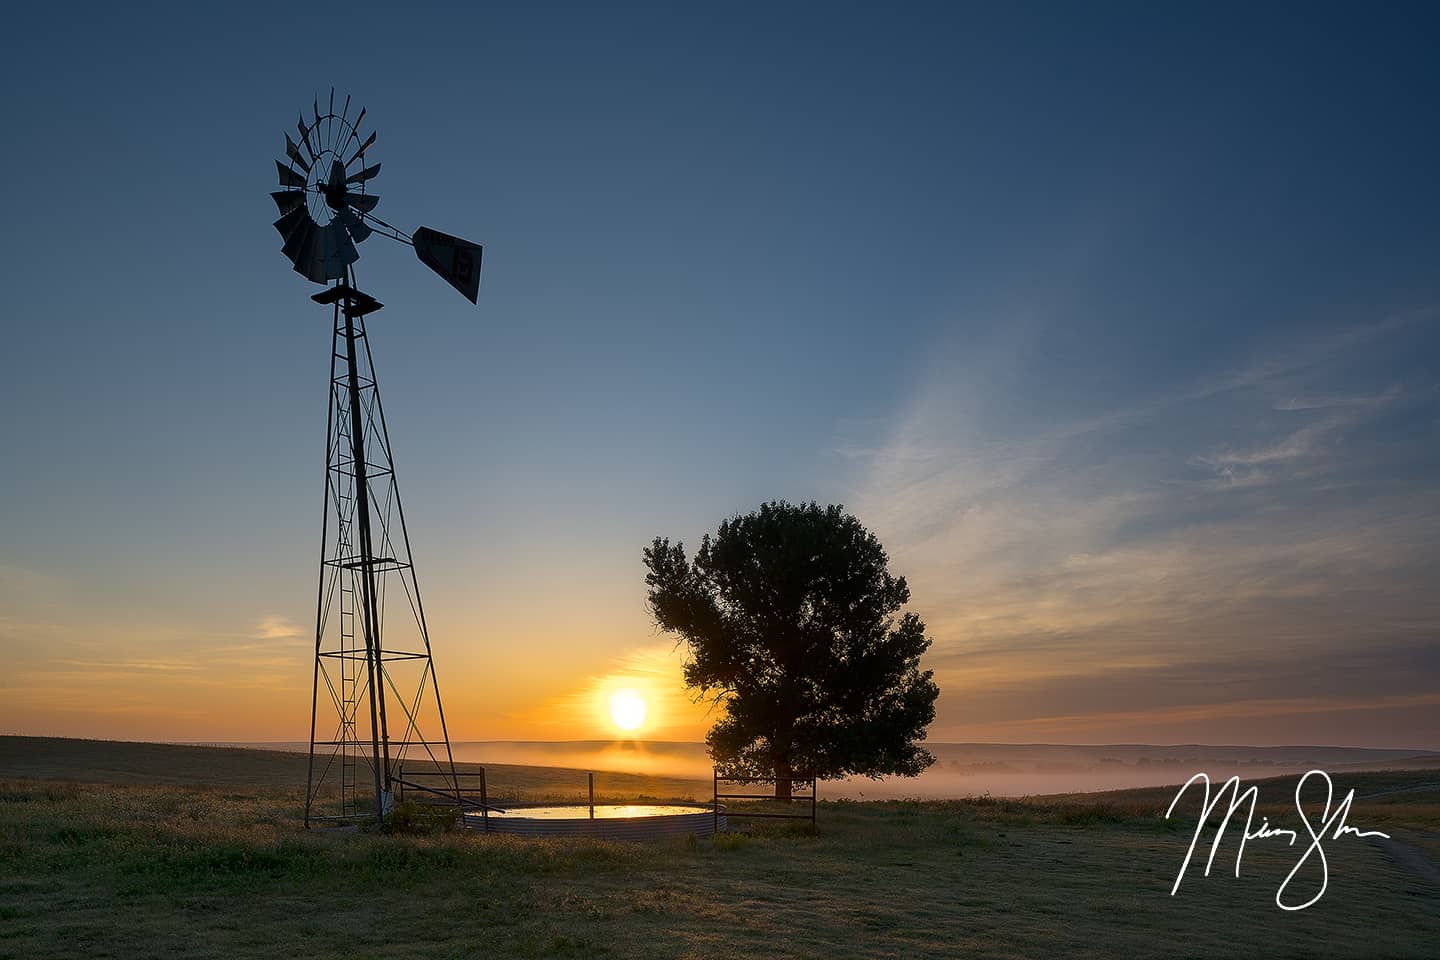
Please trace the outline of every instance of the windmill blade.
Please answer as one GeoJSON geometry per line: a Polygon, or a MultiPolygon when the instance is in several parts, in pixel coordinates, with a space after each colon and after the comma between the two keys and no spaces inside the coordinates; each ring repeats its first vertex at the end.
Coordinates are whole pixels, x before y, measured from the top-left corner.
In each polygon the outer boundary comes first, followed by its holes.
{"type": "Polygon", "coordinates": [[[328,179],[327,189],[338,191],[343,187],[345,180],[345,169],[338,159],[332,159],[332,163],[328,179]]]}
{"type": "Polygon", "coordinates": [[[313,282],[322,284],[327,283],[331,278],[325,268],[323,259],[316,258],[295,266],[294,270],[313,282]]]}
{"type": "Polygon", "coordinates": [[[358,132],[363,122],[367,108],[362,107],[353,125],[351,136],[358,139],[358,132]]]}
{"type": "Polygon", "coordinates": [[[287,190],[285,191],[274,192],[270,194],[275,202],[279,213],[283,215],[305,205],[306,193],[302,190],[287,190]]]}
{"type": "Polygon", "coordinates": [[[309,232],[295,264],[295,270],[314,282],[323,283],[330,279],[325,270],[325,240],[327,231],[317,227],[309,232]]]}
{"type": "Polygon", "coordinates": [[[346,204],[363,213],[370,213],[378,203],[380,199],[379,195],[346,192],[343,197],[346,204]]]}
{"type": "Polygon", "coordinates": [[[285,134],[286,146],[286,154],[308,174],[312,164],[303,158],[297,144],[292,141],[288,133],[285,134]]]}
{"type": "Polygon", "coordinates": [[[373,131],[370,135],[346,162],[347,167],[360,157],[375,143],[377,136],[377,132],[373,131]]]}
{"type": "Polygon", "coordinates": [[[293,187],[304,190],[307,185],[306,178],[297,174],[291,169],[277,160],[276,164],[281,186],[293,187]]]}
{"type": "Polygon", "coordinates": [[[341,118],[342,122],[345,121],[348,114],[348,108],[352,97],[347,93],[342,111],[341,118]]]}
{"type": "Polygon", "coordinates": [[[290,210],[272,224],[287,242],[291,235],[305,220],[309,219],[308,210],[302,206],[290,210]]]}
{"type": "Polygon", "coordinates": [[[290,231],[282,247],[282,253],[290,260],[298,271],[300,268],[301,254],[307,247],[311,237],[317,229],[313,220],[309,217],[307,213],[290,231]]]}
{"type": "Polygon", "coordinates": [[[336,225],[332,222],[318,229],[318,242],[315,248],[315,254],[321,269],[327,269],[327,280],[328,274],[327,264],[336,256],[338,242],[334,232],[331,228],[336,225]]]}
{"type": "Polygon", "coordinates": [[[358,183],[362,183],[374,177],[380,170],[382,164],[378,163],[363,169],[355,174],[349,176],[345,181],[346,184],[358,183]]]}
{"type": "Polygon", "coordinates": [[[297,121],[297,128],[302,142],[309,157],[312,162],[316,159],[316,155],[312,146],[309,140],[309,130],[304,122],[302,113],[297,121]]]}
{"type": "Polygon", "coordinates": [[[330,279],[345,278],[346,268],[359,259],[359,253],[347,232],[347,227],[338,220],[334,220],[326,227],[327,241],[326,269],[330,279]]]}
{"type": "Polygon", "coordinates": [[[362,242],[375,231],[367,225],[349,208],[341,208],[337,213],[337,217],[345,226],[352,240],[356,243],[362,242]]]}
{"type": "Polygon", "coordinates": [[[474,304],[477,300],[483,249],[480,245],[422,226],[413,233],[412,240],[417,257],[431,269],[474,304]]]}

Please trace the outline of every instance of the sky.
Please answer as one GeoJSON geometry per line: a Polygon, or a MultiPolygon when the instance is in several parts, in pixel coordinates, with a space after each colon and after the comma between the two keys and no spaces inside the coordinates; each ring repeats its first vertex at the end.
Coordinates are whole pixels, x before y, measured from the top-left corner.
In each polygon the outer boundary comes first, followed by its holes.
{"type": "Polygon", "coordinates": [[[460,740],[618,737],[605,706],[616,689],[643,693],[651,739],[700,739],[710,718],[680,688],[679,654],[646,614],[641,549],[657,534],[693,545],[722,520],[774,498],[844,504],[882,540],[934,642],[925,658],[942,690],[930,738],[943,741],[1225,743],[1440,747],[1440,123],[1439,17],[1426,5],[789,5],[475,5],[254,5],[27,5],[10,13],[0,47],[3,201],[0,379],[0,733],[175,740],[303,740],[308,732],[330,317],[281,254],[270,197],[284,136],[316,96],[351,94],[377,129],[379,215],[407,229],[424,224],[486,244],[480,304],[473,308],[399,246],[375,236],[360,246],[359,285],[387,305],[369,326],[452,737],[460,740]]]}

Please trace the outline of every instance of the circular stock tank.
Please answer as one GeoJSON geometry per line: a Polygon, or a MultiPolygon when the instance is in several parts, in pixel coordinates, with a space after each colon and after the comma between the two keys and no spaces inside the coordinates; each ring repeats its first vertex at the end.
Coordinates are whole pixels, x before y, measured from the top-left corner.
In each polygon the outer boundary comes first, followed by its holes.
{"type": "MultiPolygon", "coordinates": [[[[615,840],[639,840],[686,835],[711,836],[717,827],[717,818],[710,805],[669,803],[665,804],[597,804],[592,808],[587,805],[508,805],[503,812],[491,811],[486,818],[477,810],[465,813],[466,825],[472,829],[496,833],[530,836],[579,836],[615,840]]],[[[726,830],[726,818],[722,808],[718,818],[718,830],[726,830]]]]}

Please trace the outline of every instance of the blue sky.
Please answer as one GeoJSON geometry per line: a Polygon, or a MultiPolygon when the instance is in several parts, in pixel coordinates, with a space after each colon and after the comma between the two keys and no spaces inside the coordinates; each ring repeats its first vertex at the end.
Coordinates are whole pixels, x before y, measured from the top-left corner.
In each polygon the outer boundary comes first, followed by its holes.
{"type": "Polygon", "coordinates": [[[433,631],[470,739],[546,734],[542,707],[664,645],[645,620],[639,548],[657,533],[693,542],[722,518],[773,497],[846,502],[886,543],[934,637],[942,740],[1297,742],[1436,746],[1437,404],[1440,279],[1437,17],[1426,5],[1160,8],[1145,4],[678,9],[672,7],[351,5],[338,20],[298,6],[29,8],[10,14],[3,51],[5,349],[0,352],[0,633],[14,660],[0,730],[183,737],[298,739],[309,681],[303,624],[313,615],[328,318],[280,254],[269,197],[283,136],[316,93],[350,92],[378,129],[380,215],[406,228],[426,224],[487,245],[478,310],[381,237],[361,246],[360,285],[388,305],[371,327],[433,631]]]}

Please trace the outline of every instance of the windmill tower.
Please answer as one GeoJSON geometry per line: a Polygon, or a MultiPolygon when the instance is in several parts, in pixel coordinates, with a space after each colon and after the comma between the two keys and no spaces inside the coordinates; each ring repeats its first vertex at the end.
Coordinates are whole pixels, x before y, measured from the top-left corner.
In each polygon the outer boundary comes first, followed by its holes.
{"type": "Polygon", "coordinates": [[[284,239],[282,250],[299,274],[326,288],[311,299],[331,308],[332,324],[322,554],[317,602],[311,732],[305,822],[348,821],[384,816],[391,806],[392,788],[403,772],[429,774],[427,786],[458,796],[458,787],[428,631],[366,324],[383,305],[357,288],[353,266],[359,256],[356,245],[376,233],[413,247],[417,257],[474,303],[477,299],[482,247],[422,226],[409,235],[374,216],[379,197],[369,191],[381,164],[368,162],[377,134],[362,138],[363,108],[352,121],[348,96],[337,115],[333,88],[324,113],[315,99],[311,120],[300,115],[297,141],[285,134],[286,161],[276,161],[281,190],[271,194],[281,215],[274,225],[284,239]]]}

